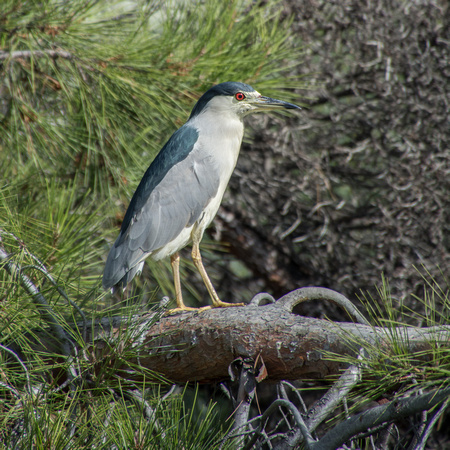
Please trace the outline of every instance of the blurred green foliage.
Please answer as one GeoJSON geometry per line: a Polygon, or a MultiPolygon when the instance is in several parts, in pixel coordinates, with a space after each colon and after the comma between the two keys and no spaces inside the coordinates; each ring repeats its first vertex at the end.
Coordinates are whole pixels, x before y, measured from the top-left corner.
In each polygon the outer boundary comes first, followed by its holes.
{"type": "MultiPolygon", "coordinates": [[[[78,360],[79,377],[71,384],[71,395],[59,387],[55,372],[70,372],[71,360],[56,364],[48,353],[36,351],[35,330],[49,328],[17,274],[26,275],[44,297],[59,324],[68,331],[84,353],[88,351],[80,330],[72,330],[68,324],[82,319],[67,300],[76,301],[90,317],[109,304],[99,285],[107,253],[116,237],[129,200],[146,168],[173,131],[184,123],[197,98],[214,83],[233,80],[251,83],[268,95],[281,94],[283,99],[292,100],[292,93],[283,90],[302,85],[298,78],[289,76],[290,70],[301,62],[302,49],[291,35],[289,17],[282,17],[276,2],[261,4],[246,0],[190,2],[84,0],[75,2],[3,0],[0,12],[0,247],[8,257],[0,262],[0,340],[21,351],[26,367],[6,348],[0,351],[0,429],[0,440],[7,448],[111,448],[114,444],[121,448],[213,448],[226,430],[215,418],[213,405],[198,404],[195,397],[186,407],[181,394],[162,400],[159,393],[144,392],[145,401],[130,403],[130,396],[121,395],[123,377],[100,377],[103,370],[115,371],[122,358],[131,359],[138,349],[114,349],[118,360],[110,366],[101,360],[102,370],[91,375],[98,362],[92,356],[78,360]],[[143,420],[142,409],[145,404],[156,410],[153,420],[143,420]]],[[[145,303],[158,285],[165,294],[173,290],[170,272],[164,264],[149,264],[155,283],[146,287],[145,303]]],[[[99,314],[134,314],[138,306],[128,304],[99,314]]],[[[137,366],[144,380],[151,376],[137,366]]]]}
{"type": "MultiPolygon", "coordinates": [[[[99,284],[105,258],[116,235],[130,198],[145,170],[171,133],[184,122],[197,98],[214,83],[230,80],[249,82],[269,95],[276,95],[282,89],[299,86],[302,82],[289,76],[289,69],[300,63],[302,51],[290,34],[288,17],[282,20],[275,3],[260,5],[247,1],[213,2],[122,2],[90,1],[74,2],[42,1],[19,2],[12,0],[3,3],[0,19],[0,169],[3,183],[0,189],[0,227],[15,234],[47,267],[78,301],[99,284]]],[[[157,282],[166,294],[173,289],[166,268],[150,264],[157,282]]],[[[284,91],[282,97],[289,100],[293,94],[284,91]]]]}

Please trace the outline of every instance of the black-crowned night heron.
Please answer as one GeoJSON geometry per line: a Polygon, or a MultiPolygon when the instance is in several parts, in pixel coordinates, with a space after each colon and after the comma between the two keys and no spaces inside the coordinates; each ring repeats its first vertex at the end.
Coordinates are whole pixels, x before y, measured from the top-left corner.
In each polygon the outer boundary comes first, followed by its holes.
{"type": "Polygon", "coordinates": [[[221,302],[202,263],[199,245],[204,232],[215,216],[238,158],[244,131],[243,118],[248,114],[279,109],[301,109],[293,104],[263,96],[247,84],[236,82],[225,82],[210,88],[196,103],[187,122],[173,134],[148,168],[133,196],[123,221],[119,235],[109,253],[103,275],[104,289],[120,287],[124,288],[143,267],[144,261],[150,255],[155,261],[170,256],[173,271],[177,309],[184,310],[190,309],[183,304],[179,271],[179,250],[192,241],[192,259],[202,278],[211,297],[213,307],[222,307],[243,305],[221,302]]]}

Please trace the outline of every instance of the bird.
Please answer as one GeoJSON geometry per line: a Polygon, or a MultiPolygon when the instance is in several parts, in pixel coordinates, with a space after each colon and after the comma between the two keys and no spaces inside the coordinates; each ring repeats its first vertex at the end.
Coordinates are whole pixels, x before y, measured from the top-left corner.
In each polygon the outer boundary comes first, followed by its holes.
{"type": "Polygon", "coordinates": [[[192,260],[202,279],[212,300],[212,305],[201,309],[216,307],[242,306],[244,303],[228,303],[221,301],[203,265],[199,245],[205,230],[211,223],[219,208],[226,188],[236,165],[244,133],[244,117],[254,113],[275,110],[296,110],[301,108],[294,104],[264,96],[249,85],[241,82],[223,82],[212,87],[203,94],[194,106],[186,123],[175,131],[154,159],[143,176],[131,200],[123,220],[119,235],[109,252],[104,270],[102,281],[104,289],[124,289],[134,276],[142,271],[145,259],[149,257],[157,261],[170,256],[177,307],[170,311],[183,311],[197,309],[188,307],[184,303],[182,293],[179,269],[180,260],[179,251],[192,242],[192,260]]]}

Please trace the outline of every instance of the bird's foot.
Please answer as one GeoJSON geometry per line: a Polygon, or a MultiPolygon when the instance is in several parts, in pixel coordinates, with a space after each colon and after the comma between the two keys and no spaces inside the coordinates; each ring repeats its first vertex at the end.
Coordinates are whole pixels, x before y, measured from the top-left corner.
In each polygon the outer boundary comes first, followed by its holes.
{"type": "Polygon", "coordinates": [[[207,310],[212,308],[212,306],[207,306],[198,308],[188,307],[183,305],[182,307],[177,307],[173,309],[168,310],[165,315],[169,315],[175,313],[190,311],[195,311],[199,312],[207,310]]]}
{"type": "Polygon", "coordinates": [[[217,300],[213,300],[213,303],[212,308],[228,307],[232,307],[245,306],[245,304],[243,303],[230,303],[224,302],[218,299],[217,300]]]}
{"type": "Polygon", "coordinates": [[[175,313],[187,311],[194,311],[198,310],[198,308],[188,307],[183,305],[182,307],[178,307],[171,309],[169,309],[166,313],[166,314],[170,314],[175,313]]]}

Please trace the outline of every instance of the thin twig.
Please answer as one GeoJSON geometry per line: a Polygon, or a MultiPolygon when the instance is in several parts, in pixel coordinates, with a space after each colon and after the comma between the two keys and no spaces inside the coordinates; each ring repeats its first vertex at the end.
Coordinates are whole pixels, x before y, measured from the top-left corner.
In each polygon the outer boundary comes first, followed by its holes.
{"type": "Polygon", "coordinates": [[[9,385],[5,383],[0,381],[0,387],[8,390],[14,394],[20,401],[21,399],[21,395],[18,390],[14,388],[15,387],[9,385]]]}
{"type": "MultiPolygon", "coordinates": [[[[303,413],[306,414],[307,412],[307,408],[305,403],[300,393],[300,389],[295,387],[295,386],[288,382],[289,381],[282,380],[279,384],[284,387],[285,386],[289,387],[294,393],[297,397],[299,401],[302,408],[303,413]]],[[[286,399],[288,399],[287,394],[286,392],[286,399]]]]}
{"type": "Polygon", "coordinates": [[[274,411],[276,409],[281,406],[289,410],[293,417],[295,421],[297,426],[301,431],[303,435],[305,440],[304,445],[306,449],[310,449],[311,445],[315,443],[314,439],[307,428],[305,423],[300,413],[293,403],[288,400],[282,399],[277,399],[271,404],[260,418],[261,421],[260,426],[256,429],[254,434],[251,440],[247,444],[245,448],[246,450],[250,450],[256,442],[261,431],[264,427],[266,421],[274,411]]]}
{"type": "Polygon", "coordinates": [[[14,351],[9,348],[5,346],[0,344],[0,349],[10,354],[16,359],[23,369],[24,370],[27,382],[27,391],[30,395],[31,393],[31,383],[28,370],[24,363],[21,359],[14,351]]]}
{"type": "MultiPolygon", "coordinates": [[[[388,424],[384,423],[375,427],[371,427],[366,430],[365,432],[359,433],[352,437],[352,440],[362,440],[369,437],[373,437],[374,434],[379,433],[390,428],[392,424],[388,424]]],[[[380,446],[382,447],[378,446],[378,448],[386,448],[382,446],[380,446]]]]}
{"type": "Polygon", "coordinates": [[[161,402],[164,401],[179,390],[179,385],[175,384],[173,384],[167,393],[161,398],[161,402]]]}
{"type": "Polygon", "coordinates": [[[47,56],[53,58],[59,57],[70,60],[74,59],[74,55],[66,51],[58,50],[53,50],[47,49],[49,50],[34,50],[32,51],[28,50],[7,52],[5,51],[0,51],[0,60],[13,59],[20,59],[18,58],[28,59],[36,57],[40,57],[47,56]]]}
{"type": "Polygon", "coordinates": [[[436,423],[445,411],[448,406],[450,402],[450,398],[448,398],[437,411],[433,415],[427,424],[419,440],[413,450],[424,450],[427,441],[436,423]]]}

